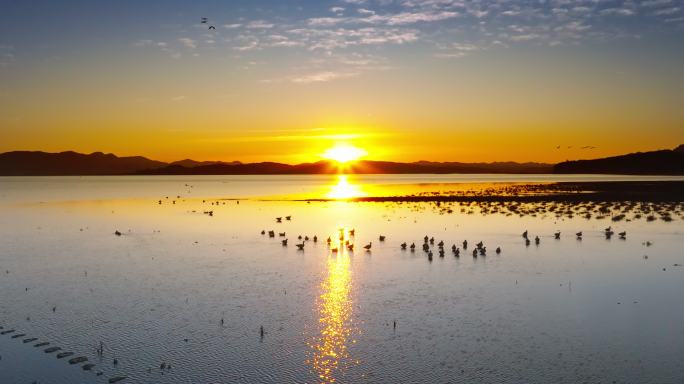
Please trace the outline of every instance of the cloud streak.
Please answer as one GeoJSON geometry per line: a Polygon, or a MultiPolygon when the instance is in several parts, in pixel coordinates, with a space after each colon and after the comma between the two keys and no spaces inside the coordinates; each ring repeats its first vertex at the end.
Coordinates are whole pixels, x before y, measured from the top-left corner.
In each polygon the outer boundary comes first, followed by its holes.
{"type": "MultiPolygon", "coordinates": [[[[156,47],[176,58],[186,55],[197,55],[193,51],[225,48],[245,56],[245,60],[252,60],[249,55],[271,50],[299,50],[305,52],[304,58],[320,55],[362,54],[370,49],[388,49],[393,46],[421,45],[434,57],[442,59],[460,59],[496,48],[529,45],[556,46],[601,43],[618,39],[638,38],[649,31],[670,28],[684,28],[684,11],[680,0],[555,0],[533,1],[488,0],[333,0],[317,14],[304,11],[298,16],[247,19],[221,20],[222,28],[208,35],[204,30],[201,36],[180,36],[171,44],[144,39],[133,43],[138,47],[156,47]]],[[[302,84],[318,83],[359,76],[367,71],[339,63],[337,68],[316,68],[306,74],[289,76],[291,82],[302,84]]]]}

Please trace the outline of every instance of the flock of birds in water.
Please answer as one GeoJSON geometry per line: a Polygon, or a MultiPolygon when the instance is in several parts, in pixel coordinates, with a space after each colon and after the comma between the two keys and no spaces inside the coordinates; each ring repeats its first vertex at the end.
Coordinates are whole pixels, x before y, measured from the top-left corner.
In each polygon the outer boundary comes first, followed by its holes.
{"type": "MultiPolygon", "coordinates": [[[[354,238],[355,240],[356,230],[340,228],[339,231],[338,243],[334,243],[332,236],[328,236],[325,241],[331,253],[336,254],[345,249],[350,253],[354,251],[355,247],[354,238]]],[[[422,251],[426,254],[429,261],[433,260],[435,241],[435,237],[423,236],[422,251]]],[[[261,236],[266,235],[270,238],[275,238],[277,233],[278,237],[284,238],[280,240],[282,246],[287,247],[289,243],[289,239],[286,232],[278,232],[265,229],[261,231],[261,236]]],[[[297,239],[300,243],[294,243],[299,251],[303,251],[307,242],[311,241],[316,244],[318,240],[317,234],[311,237],[299,235],[297,239]]],[[[458,259],[461,255],[461,248],[465,253],[468,249],[469,243],[467,239],[461,242],[460,247],[455,244],[451,244],[451,253],[458,259]]],[[[472,257],[487,256],[487,248],[483,241],[479,241],[472,250],[472,257]]],[[[526,229],[521,235],[526,246],[530,246],[533,240],[536,246],[540,246],[541,240],[538,235],[532,238],[526,229]]],[[[413,241],[410,245],[406,242],[402,242],[399,246],[402,251],[416,252],[417,247],[413,241]]],[[[436,243],[437,247],[437,251],[440,258],[445,258],[445,242],[442,240],[436,243]]],[[[611,226],[604,229],[603,234],[607,240],[610,240],[616,233],[611,226]]],[[[371,252],[372,246],[372,241],[362,246],[365,252],[371,252]]],[[[617,233],[620,240],[626,240],[627,236],[627,231],[622,231],[617,233]]],[[[583,230],[575,233],[576,240],[582,241],[583,236],[583,230]]],[[[561,231],[556,231],[553,235],[555,240],[561,240],[561,231]]],[[[378,242],[385,242],[387,238],[385,235],[378,235],[378,242]]],[[[498,245],[495,249],[496,254],[502,254],[502,248],[498,245]]],[[[283,217],[275,217],[276,223],[283,223],[283,217]]],[[[285,221],[291,221],[292,216],[285,216],[285,221]]],[[[646,241],[643,245],[649,246],[653,243],[646,241]]],[[[117,235],[120,235],[117,230],[117,235]]]]}
{"type": "MultiPolygon", "coordinates": [[[[502,213],[506,215],[535,216],[551,213],[557,218],[579,216],[588,219],[592,218],[592,211],[597,213],[596,218],[604,218],[609,215],[614,223],[623,220],[630,221],[646,215],[647,222],[655,220],[654,213],[658,213],[663,221],[671,221],[671,213],[682,215],[682,206],[677,203],[656,205],[651,203],[625,202],[617,203],[587,203],[540,202],[530,203],[474,201],[467,203],[460,202],[461,213],[472,214],[474,207],[479,207],[479,213],[483,215],[495,213],[502,213]],[[630,219],[626,214],[637,211],[630,219]],[[613,213],[617,209],[619,213],[613,213]]],[[[67,362],[72,365],[82,364],[83,371],[92,371],[96,366],[84,356],[78,356],[57,346],[51,346],[49,342],[30,337],[13,329],[6,329],[0,325],[0,335],[10,335],[12,339],[20,339],[24,344],[33,343],[35,348],[48,347],[43,350],[48,354],[55,353],[58,359],[70,358],[67,362]]],[[[329,236],[324,240],[331,254],[337,254],[346,249],[350,253],[354,252],[356,230],[340,228],[337,239],[329,236]]],[[[435,243],[435,238],[425,235],[420,247],[431,263],[435,252],[442,258],[446,257],[445,243],[442,239],[435,243]]],[[[289,243],[287,233],[263,229],[260,234],[272,238],[279,237],[282,246],[287,247],[289,243]]],[[[318,243],[319,239],[317,235],[311,237],[299,235],[295,244],[298,251],[304,251],[307,242],[318,243]]],[[[454,257],[458,258],[469,249],[469,240],[463,240],[460,245],[452,244],[450,250],[454,257]]],[[[542,239],[537,235],[532,237],[526,229],[521,235],[525,246],[540,245],[542,239]]],[[[475,245],[471,253],[473,258],[487,256],[487,246],[480,240],[475,245]]],[[[627,240],[627,231],[615,232],[610,225],[602,233],[608,241],[616,234],[620,240],[627,240]]],[[[440,214],[453,213],[453,204],[437,202],[433,203],[440,214]]],[[[399,246],[401,251],[415,252],[419,247],[414,243],[402,242],[399,246]]],[[[158,368],[161,373],[172,369],[172,365],[162,362],[158,368]]],[[[101,342],[96,349],[97,356],[102,360],[104,353],[104,346],[101,342]]],[[[275,223],[292,220],[292,215],[275,217],[275,223]]],[[[126,376],[115,376],[107,380],[112,384],[126,379],[126,376]]],[[[369,254],[374,243],[369,242],[361,247],[369,254]]],[[[266,333],[262,324],[259,330],[259,334],[262,341],[266,333]]],[[[552,234],[555,240],[561,240],[561,232],[557,231],[552,234]]],[[[584,233],[580,231],[574,234],[578,241],[582,240],[584,233]]],[[[208,216],[214,216],[214,210],[206,210],[201,212],[208,216]]],[[[378,241],[384,243],[387,239],[386,235],[378,235],[378,241]]],[[[502,253],[502,248],[498,245],[494,251],[497,255],[502,253]]],[[[115,229],[114,236],[124,236],[121,231],[115,229]]],[[[111,363],[114,367],[118,366],[118,361],[115,357],[111,363]]],[[[176,200],[165,198],[175,206],[176,200]]],[[[209,202],[217,206],[226,202],[209,202]]],[[[653,245],[649,240],[642,244],[648,246],[653,245]]],[[[103,375],[103,371],[96,371],[97,376],[103,375]]],[[[220,318],[220,324],[224,325],[224,319],[220,318]]],[[[395,320],[392,325],[396,329],[397,324],[395,320]]],[[[159,200],[158,204],[162,204],[164,200],[159,200]]],[[[56,306],[51,311],[56,312],[56,306]]],[[[202,23],[208,21],[203,18],[202,23]]]]}

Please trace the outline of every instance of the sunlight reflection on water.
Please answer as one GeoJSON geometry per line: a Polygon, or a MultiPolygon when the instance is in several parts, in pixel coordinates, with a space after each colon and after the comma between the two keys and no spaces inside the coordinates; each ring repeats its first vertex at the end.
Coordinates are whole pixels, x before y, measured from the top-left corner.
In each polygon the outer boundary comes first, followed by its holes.
{"type": "Polygon", "coordinates": [[[354,184],[350,181],[348,175],[338,175],[336,184],[333,184],[330,188],[330,190],[325,196],[330,199],[346,199],[362,197],[366,196],[366,194],[363,190],[360,185],[354,184]]]}
{"type": "Polygon", "coordinates": [[[334,383],[348,364],[352,363],[348,350],[348,343],[354,343],[354,339],[350,340],[354,331],[352,316],[353,303],[351,294],[352,290],[351,251],[344,245],[351,244],[352,237],[347,229],[343,228],[339,230],[339,239],[332,241],[333,236],[331,236],[330,254],[327,260],[326,277],[320,284],[320,294],[316,302],[316,311],[319,318],[319,334],[313,338],[310,344],[312,351],[312,356],[307,362],[323,383],[334,383]]]}

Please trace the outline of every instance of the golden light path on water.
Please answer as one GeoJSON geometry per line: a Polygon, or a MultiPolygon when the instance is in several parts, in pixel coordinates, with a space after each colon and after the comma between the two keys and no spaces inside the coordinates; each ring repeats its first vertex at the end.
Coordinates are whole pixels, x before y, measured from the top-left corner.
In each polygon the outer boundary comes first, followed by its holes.
{"type": "Polygon", "coordinates": [[[326,276],[320,284],[320,292],[316,304],[319,332],[312,340],[310,344],[312,355],[308,362],[322,383],[333,383],[346,366],[353,362],[348,353],[348,344],[356,342],[352,338],[354,329],[352,318],[352,278],[350,252],[345,245],[354,241],[348,230],[343,228],[336,236],[331,236],[330,252],[326,261],[326,276]]]}
{"type": "Polygon", "coordinates": [[[326,195],[327,198],[332,199],[347,199],[361,197],[366,196],[366,194],[359,185],[354,184],[349,181],[349,176],[345,175],[337,175],[337,183],[330,186],[330,190],[326,195]]]}

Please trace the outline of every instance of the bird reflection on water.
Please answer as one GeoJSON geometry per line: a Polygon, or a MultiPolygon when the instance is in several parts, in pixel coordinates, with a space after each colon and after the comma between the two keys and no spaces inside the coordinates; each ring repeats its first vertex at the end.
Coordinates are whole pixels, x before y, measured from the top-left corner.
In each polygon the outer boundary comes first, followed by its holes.
{"type": "Polygon", "coordinates": [[[316,302],[316,310],[318,317],[318,334],[312,338],[310,343],[311,353],[307,362],[311,367],[312,371],[317,375],[322,383],[335,383],[340,376],[344,375],[344,369],[355,362],[349,355],[348,347],[350,343],[354,343],[353,337],[354,331],[352,316],[352,287],[351,252],[344,245],[349,239],[349,231],[342,229],[339,244],[331,245],[331,249],[336,247],[340,250],[335,253],[331,252],[326,261],[327,267],[327,274],[320,284],[320,293],[316,302]]]}

